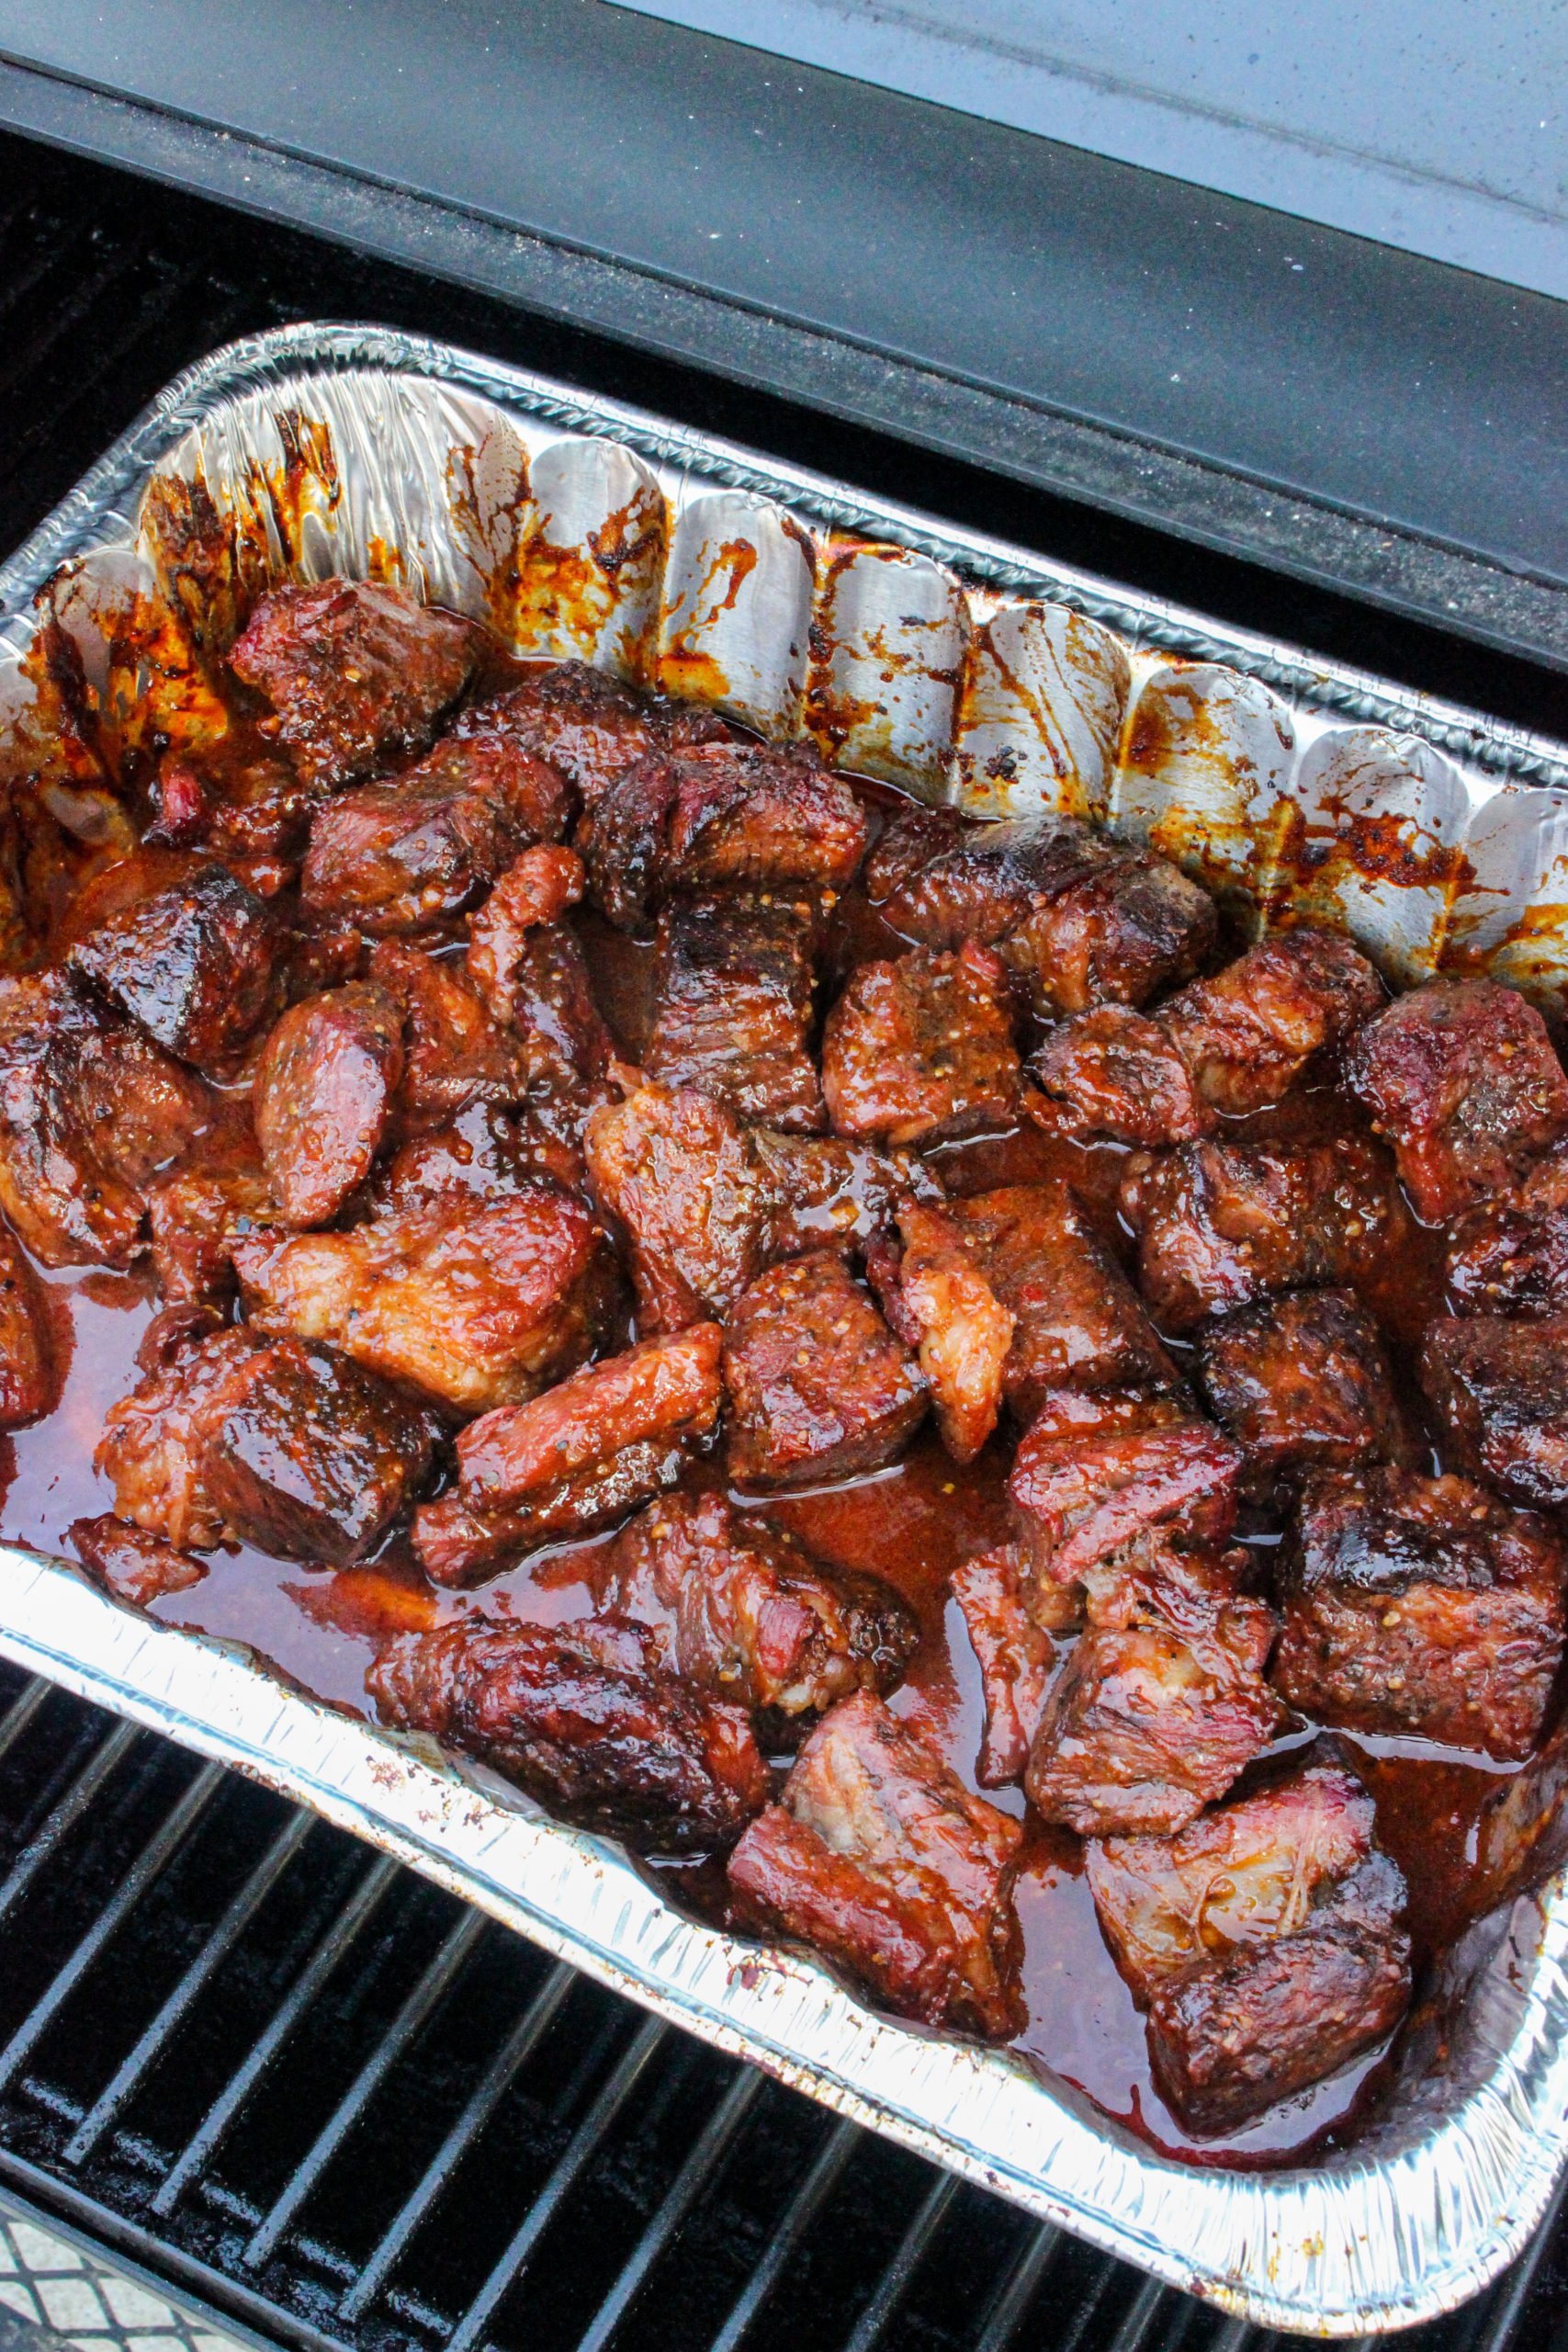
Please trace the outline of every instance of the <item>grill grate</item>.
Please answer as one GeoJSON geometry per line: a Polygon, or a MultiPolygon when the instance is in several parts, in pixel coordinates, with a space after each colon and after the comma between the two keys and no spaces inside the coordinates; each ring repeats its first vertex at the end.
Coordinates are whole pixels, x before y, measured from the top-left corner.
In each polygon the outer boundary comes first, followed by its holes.
{"type": "MultiPolygon", "coordinates": [[[[218,2318],[311,2352],[863,2352],[897,2345],[901,2352],[1286,2352],[1287,2346],[1159,2288],[657,2023],[267,1792],[0,1667],[0,2185],[52,2222],[85,2233],[218,2318]]],[[[485,301],[0,135],[0,546],[14,547],[172,373],[231,335],[296,316],[377,318],[497,352],[850,477],[1536,725],[1560,726],[1560,680],[1031,494],[485,301]]],[[[1510,2277],[1455,2318],[1405,2338],[1414,2352],[1568,2346],[1568,2231],[1549,2227],[1510,2277]]]]}

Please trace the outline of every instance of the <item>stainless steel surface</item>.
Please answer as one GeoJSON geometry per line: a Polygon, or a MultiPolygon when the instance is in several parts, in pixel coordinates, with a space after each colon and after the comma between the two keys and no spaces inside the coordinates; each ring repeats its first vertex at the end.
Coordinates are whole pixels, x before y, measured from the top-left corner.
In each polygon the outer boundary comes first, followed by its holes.
{"type": "MultiPolygon", "coordinates": [[[[170,549],[167,499],[142,508],[149,477],[192,478],[236,514],[241,558],[271,576],[381,569],[502,625],[524,650],[580,653],[713,699],[781,738],[812,727],[855,763],[987,813],[1069,805],[1172,850],[1254,921],[1295,905],[1341,920],[1398,976],[1483,964],[1551,999],[1568,973],[1560,854],[1568,785],[1562,748],[1177,610],[538,379],[396,335],[306,326],[232,347],[179,379],[0,574],[0,718],[14,769],[45,752],[29,652],[40,590],[125,736],[157,721],[169,680],[123,663],[124,631],[158,620],[170,549]]],[[[1158,2276],[1264,2324],[1344,2335],[1413,2323],[1464,2300],[1517,2253],[1550,2196],[1568,2109],[1568,1888],[1557,1881],[1473,1939],[1472,1981],[1440,2074],[1412,2063],[1376,2132],[1314,2168],[1259,2176],[1170,2164],[1010,2055],[876,2018],[812,1962],[698,1928],[671,1911],[612,1843],[558,1826],[489,1774],[378,1732],[278,1685],[245,1653],[153,1625],[113,1604],[70,1567],[0,1550],[0,1652],[288,1792],[662,2015],[1158,2276]]]]}

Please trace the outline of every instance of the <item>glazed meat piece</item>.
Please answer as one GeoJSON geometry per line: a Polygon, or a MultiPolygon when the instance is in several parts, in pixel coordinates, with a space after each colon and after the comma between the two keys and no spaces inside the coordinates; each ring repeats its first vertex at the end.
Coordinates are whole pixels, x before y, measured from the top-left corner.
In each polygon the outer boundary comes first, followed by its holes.
{"type": "Polygon", "coordinates": [[[1455,1468],[1483,1480],[1504,1496],[1523,1504],[1557,1512],[1568,1505],[1568,1316],[1529,1322],[1479,1316],[1468,1319],[1438,1318],[1428,1329],[1420,1362],[1421,1384],[1445,1441],[1445,1454],[1455,1468]]]}
{"type": "Polygon", "coordinates": [[[199,1324],[185,1347],[170,1346],[164,1362],[149,1356],[146,1376],[136,1389],[109,1408],[94,1464],[114,1487],[117,1514],[185,1552],[213,1549],[228,1532],[223,1514],[209,1492],[205,1476],[209,1450],[227,1411],[230,1397],[239,1392],[258,1342],[247,1329],[231,1328],[201,1337],[199,1324]]]}
{"type": "Polygon", "coordinates": [[[1009,1879],[1021,1839],[1021,1826],[975,1795],[869,1691],[840,1702],[818,1725],[803,1747],[777,1804],[767,1807],[730,1857],[729,1884],[743,1911],[764,1928],[801,1938],[865,1985],[874,1999],[898,2014],[1001,2039],[1020,2029],[1022,2011],[1016,1986],[1016,1927],[1009,1879]]]}
{"type": "Polygon", "coordinates": [[[894,961],[866,963],[856,968],[827,1021],[822,1045],[822,1084],[831,1125],[840,1135],[875,1139],[890,1146],[919,1146],[1010,1124],[1018,1107],[1021,1080],[1006,976],[990,950],[970,944],[951,954],[918,949],[894,961]]]}
{"type": "Polygon", "coordinates": [[[380,1216],[349,1230],[286,1236],[263,1232],[234,1238],[230,1250],[248,1315],[261,1329],[333,1344],[369,1370],[470,1413],[521,1400],[582,1362],[603,1336],[614,1294],[607,1248],[585,1204],[544,1182],[530,1181],[494,1199],[449,1194],[423,1208],[380,1216]]]}
{"type": "Polygon", "coordinates": [[[731,894],[682,900],[667,909],[660,922],[656,1017],[643,1061],[647,1076],[669,1087],[693,1087],[726,1103],[742,1118],[760,1120],[784,1131],[812,1131],[825,1125],[821,1087],[808,1045],[814,989],[811,910],[731,894]]]}
{"type": "Polygon", "coordinates": [[[376,982],[353,982],[292,1007],[273,1030],[258,1061],[253,1089],[253,1116],[263,1161],[282,1223],[304,1228],[329,1221],[369,1175],[388,1126],[403,1071],[403,1009],[398,1000],[376,982]]]}
{"type": "Polygon", "coordinates": [[[14,1234],[0,1222],[0,1430],[20,1428],[49,1411],[57,1400],[58,1384],[44,1292],[14,1234]]]}
{"type": "Polygon", "coordinates": [[[1019,1532],[1034,1572],[1043,1582],[1069,1586],[1151,1533],[1197,1544],[1224,1544],[1235,1526],[1242,1455],[1229,1438],[1169,1398],[1152,1398],[1102,1428],[1062,1430],[1046,1416],[1033,1424],[1019,1445],[1008,1489],[1019,1514],[1019,1532]]]}
{"type": "Polygon", "coordinates": [[[1378,1733],[1413,1733],[1511,1761],[1525,1758],[1539,1737],[1563,1649],[1568,1552],[1542,1520],[1500,1504],[1483,1488],[1457,1476],[1430,1479],[1391,1466],[1361,1473],[1318,1471],[1308,1481],[1280,1590],[1286,1617],[1272,1677],[1287,1699],[1323,1723],[1378,1733]]]}
{"type": "Polygon", "coordinates": [[[1506,1188],[1531,1160],[1568,1135],[1568,1085],[1540,1014],[1514,990],[1490,980],[1436,981],[1399,998],[1359,1033],[1346,1063],[1348,1080],[1394,1146],[1400,1174],[1421,1218],[1438,1223],[1506,1188]]]}
{"type": "Polygon", "coordinates": [[[1152,1158],[1139,1155],[1130,1160],[1120,1190],[1122,1214],[1139,1238],[1139,1287],[1157,1324],[1170,1332],[1187,1332],[1210,1316],[1296,1286],[1350,1283],[1405,1246],[1409,1227],[1386,1158],[1375,1145],[1353,1136],[1295,1148],[1200,1142],[1152,1158]]]}
{"type": "Polygon", "coordinates": [[[1092,1230],[1070,1192],[1061,1185],[1007,1186],[952,1203],[950,1214],[971,1237],[978,1261],[996,1296],[1014,1318],[1014,1334],[1004,1368],[1005,1396],[1019,1420],[1033,1420],[1046,1396],[1064,1387],[1092,1391],[1122,1388],[1159,1390],[1176,1387],[1178,1376],[1134,1291],[1092,1230]]]}
{"type": "Polygon", "coordinates": [[[164,756],[154,783],[152,817],[142,835],[144,846],[206,850],[237,869],[261,896],[291,882],[307,842],[315,797],[287,762],[270,753],[244,728],[233,726],[215,743],[164,756]]]}
{"type": "Polygon", "coordinates": [[[712,1435],[722,1400],[719,1328],[701,1323],[671,1336],[643,1340],[619,1356],[587,1366],[523,1408],[497,1409],[471,1424],[458,1437],[459,1484],[456,1494],[421,1510],[415,1524],[416,1545],[428,1574],[440,1584],[468,1585],[551,1537],[592,1532],[675,1483],[694,1444],[712,1435]]]}
{"type": "Polygon", "coordinates": [[[373,1194],[377,1215],[399,1214],[457,1195],[484,1199],[528,1188],[532,1180],[545,1178],[567,1193],[581,1188],[585,1173],[581,1153],[542,1123],[529,1108],[514,1109],[480,1101],[470,1102],[440,1126],[411,1138],[395,1152],[376,1179],[373,1194]]]}
{"type": "Polygon", "coordinates": [[[425,758],[390,780],[367,785],[336,796],[316,811],[299,883],[305,906],[349,922],[372,935],[412,934],[441,926],[471,905],[530,843],[559,842],[570,823],[574,798],[558,772],[499,734],[472,733],[442,741],[425,758]]]}
{"type": "Polygon", "coordinates": [[[615,1538],[603,1605],[612,1613],[649,1626],[662,1637],[668,1665],[683,1679],[774,1719],[780,1730],[863,1688],[885,1693],[899,1681],[919,1638],[918,1622],[899,1594],[877,1578],[838,1570],[813,1557],[787,1531],[755,1513],[741,1513],[716,1493],[693,1498],[675,1493],[649,1505],[615,1538]]]}
{"type": "Polygon", "coordinates": [[[169,1304],[211,1303],[225,1299],[235,1287],[229,1244],[234,1237],[277,1221],[278,1212],[265,1170],[248,1137],[224,1137],[149,1191],[147,1200],[152,1261],[162,1295],[169,1304]]]}
{"type": "Polygon", "coordinates": [[[404,1071],[401,1085],[402,1107],[411,1112],[451,1114],[473,1100],[516,1103],[527,1094],[533,1065],[523,1045],[495,1024],[459,966],[435,959],[397,942],[382,941],[370,955],[368,976],[401,1007],[404,1018],[404,1071]]]}
{"type": "Polygon", "coordinates": [[[175,1548],[164,1539],[109,1513],[98,1517],[77,1519],[69,1529],[69,1540],[88,1571],[113,1597],[137,1609],[200,1583],[208,1573],[207,1562],[175,1548]]]}
{"type": "Polygon", "coordinates": [[[287,978],[283,933],[276,913],[221,865],[191,865],[177,881],[131,900],[74,942],[67,958],[71,971],[133,1018],[164,1050],[209,1071],[220,1070],[239,1057],[254,1036],[275,1018],[283,1005],[287,978]]]}
{"type": "Polygon", "coordinates": [[[1103,1007],[1063,1023],[1048,1039],[1031,1068],[1071,1129],[1149,1147],[1191,1140],[1212,1130],[1216,1115],[1251,1112],[1280,1101],[1316,1054],[1339,1044],[1382,1007],[1386,992],[1374,967],[1354,944],[1334,934],[1305,929],[1264,941],[1213,977],[1192,982],[1148,1019],[1122,1008],[1103,1007]]]}
{"type": "Polygon", "coordinates": [[[1210,2134],[1239,2128],[1269,2106],[1323,2079],[1380,2041],[1404,2016],[1411,1994],[1404,1880],[1376,1844],[1373,1803],[1355,1776],[1333,1765],[1309,1765],[1264,1792],[1224,1805],[1174,1838],[1117,1837],[1088,1848],[1088,1875],[1105,1939],[1148,2019],[1149,2052],[1159,2091],[1190,2132],[1210,2134]]]}
{"type": "Polygon", "coordinates": [[[47,1267],[85,1263],[125,1268],[141,1250],[148,1184],[157,1172],[171,1166],[213,1122],[213,1101],[202,1082],[117,1014],[86,1002],[62,970],[0,978],[0,1206],[28,1250],[47,1267]]]}
{"type": "Polygon", "coordinates": [[[767,1205],[764,1253],[768,1258],[792,1257],[822,1248],[862,1248],[894,1222],[897,1203],[903,1198],[935,1204],[943,1199],[942,1186],[931,1169],[910,1153],[886,1153],[834,1137],[794,1136],[759,1126],[750,1136],[750,1157],[767,1205]]]}
{"type": "Polygon", "coordinates": [[[868,1256],[868,1270],[879,1291],[891,1326],[907,1345],[915,1348],[930,1390],[942,1443],[954,1460],[965,1464],[977,1455],[996,1428],[1002,1403],[1004,1371],[1013,1337],[1014,1317],[998,1300],[979,1263],[968,1230],[946,1211],[909,1203],[900,1212],[901,1250],[896,1272],[878,1281],[878,1261],[868,1256]]]}
{"type": "Polygon", "coordinates": [[[591,809],[615,778],[656,751],[682,750],[704,742],[729,740],[727,724],[710,710],[638,693],[582,662],[569,660],[531,674],[518,688],[459,715],[451,733],[499,733],[520,749],[551,763],[591,809]]]}
{"type": "Polygon", "coordinates": [[[729,1406],[728,1462],[732,1477],[742,1486],[787,1487],[848,1476],[890,1460],[911,1437],[926,1412],[926,1387],[917,1366],[837,1255],[817,1252],[766,1271],[745,1290],[728,1318],[724,1335],[724,1379],[729,1406]]]}
{"type": "Polygon", "coordinates": [[[1445,1261],[1446,1284],[1452,1309],[1461,1315],[1557,1316],[1568,1311],[1568,1206],[1531,1206],[1514,1195],[1488,1201],[1461,1215],[1450,1226],[1445,1261]]]}
{"type": "Polygon", "coordinates": [[[1079,1012],[1106,1000],[1137,1005],[1198,969],[1211,952],[1218,932],[1215,909],[1206,894],[1168,861],[1113,842],[1074,819],[1045,815],[975,827],[943,842],[923,810],[905,817],[887,831],[866,871],[867,892],[895,931],[927,946],[952,949],[970,941],[994,945],[1037,1014],[1079,1012]]]}
{"type": "Polygon", "coordinates": [[[1018,1546],[1007,1544],[962,1563],[953,1573],[952,1588],[981,1669],[987,1721],[976,1774],[983,1787],[998,1787],[1021,1780],[1043,1712],[1056,1652],[1048,1634],[1033,1623],[1027,1611],[1023,1566],[1018,1546]]]}
{"type": "Polygon", "coordinates": [[[262,733],[282,744],[307,786],[330,791],[370,775],[396,757],[428,746],[441,714],[456,701],[471,674],[479,647],[473,625],[454,615],[421,606],[399,588],[336,578],[316,586],[283,586],[264,595],[228,658],[236,678],[266,698],[271,712],[259,722],[262,733]]]}
{"type": "Polygon", "coordinates": [[[1519,1771],[1504,1776],[1483,1807],[1475,1829],[1474,1856],[1477,1872],[1476,1911],[1479,1915],[1540,1883],[1568,1862],[1568,1723],[1560,1723],[1519,1771]]]}
{"type": "Polygon", "coordinates": [[[1224,1566],[1156,1555],[1155,1573],[1119,1582],[1114,1625],[1089,1624],[1051,1691],[1032,1746],[1024,1786],[1041,1816],[1090,1837],[1127,1833],[1173,1836],[1225,1791],[1279,1730],[1284,1710],[1263,1677],[1278,1626],[1267,1607],[1235,1591],[1233,1575],[1224,1566]]]}
{"type": "Polygon", "coordinates": [[[556,925],[581,898],[585,879],[581,860],[572,850],[551,842],[525,849],[511,862],[472,919],[467,960],[468,975],[495,1021],[502,1025],[514,1022],[529,990],[527,969],[531,934],[543,927],[556,925]]]}
{"type": "Polygon", "coordinates": [[[672,890],[743,885],[766,890],[794,885],[841,890],[853,879],[863,854],[867,822],[851,786],[824,765],[814,750],[716,741],[695,749],[653,756],[617,777],[589,808],[577,835],[597,901],[613,922],[629,929],[672,890]]]}
{"type": "Polygon", "coordinates": [[[1284,1483],[1313,1467],[1353,1468],[1369,1463],[1408,1459],[1412,1452],[1378,1329],[1350,1292],[1340,1290],[1307,1291],[1236,1312],[1203,1328],[1199,1341],[1198,1360],[1201,1383],[1214,1416],[1247,1456],[1246,1489],[1253,1498],[1268,1502],[1284,1483]]]}
{"type": "Polygon", "coordinates": [[[741,1128],[731,1113],[702,1093],[648,1085],[617,1104],[601,1106],[591,1115],[585,1132],[585,1152],[596,1194],[627,1237],[630,1267],[637,1288],[640,1329],[646,1332],[670,1330],[728,1311],[761,1267],[765,1201],[741,1128]]]}
{"type": "Polygon", "coordinates": [[[655,1851],[728,1845],[767,1800],[767,1773],[745,1711],[692,1688],[663,1668],[657,1637],[642,1627],[603,1618],[538,1627],[470,1615],[436,1630],[400,1634],[382,1651],[366,1676],[382,1723],[425,1732],[483,1760],[544,1802],[592,1827],[623,1832],[655,1851]]]}

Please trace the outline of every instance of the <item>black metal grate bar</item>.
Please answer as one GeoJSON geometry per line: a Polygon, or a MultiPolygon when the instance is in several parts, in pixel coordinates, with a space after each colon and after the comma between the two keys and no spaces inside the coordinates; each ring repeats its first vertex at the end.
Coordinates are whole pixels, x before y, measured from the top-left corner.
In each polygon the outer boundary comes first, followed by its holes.
{"type": "Polygon", "coordinates": [[[939,2231],[960,2185],[953,2175],[938,2175],[933,2181],[879,2281],[849,2341],[846,2352],[874,2352],[939,2231]]]}
{"type": "Polygon", "coordinates": [[[135,1724],[121,1722],[99,1744],[50,1814],[41,1829],[24,1847],[0,1885],[0,1921],[15,1907],[114,1771],[136,1745],[138,1735],[135,1724]]]}
{"type": "Polygon", "coordinates": [[[1025,2312],[1062,2248],[1062,2233],[1055,2224],[1042,2223],[1026,2244],[1010,2272],[1004,2277],[975,2347],[975,2352],[1004,2352],[1016,2335],[1025,2312]]]}
{"type": "Polygon", "coordinates": [[[1145,2281],[1122,2321],[1108,2352],[1142,2352],[1150,2342],[1156,2322],[1170,2292],[1157,2280],[1150,2278],[1145,2281]]]}
{"type": "MultiPolygon", "coordinates": [[[[51,1693],[52,1686],[35,1677],[0,1719],[0,1761],[4,1760],[17,1742],[34,1724],[51,1693]]],[[[4,226],[0,223],[0,238],[4,233],[4,226]]]]}
{"type": "Polygon", "coordinates": [[[834,2125],[791,2202],[775,2226],[772,2239],[753,2268],[742,2293],[712,2346],[711,2352],[736,2352],[780,2279],[797,2245],[832,2191],[863,2136],[861,2128],[843,2119],[834,2125]]]}

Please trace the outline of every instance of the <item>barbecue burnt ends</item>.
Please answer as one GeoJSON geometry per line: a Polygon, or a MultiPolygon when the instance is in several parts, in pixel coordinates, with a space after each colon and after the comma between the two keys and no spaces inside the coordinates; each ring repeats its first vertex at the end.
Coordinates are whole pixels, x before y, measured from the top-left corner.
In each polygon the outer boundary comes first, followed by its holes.
{"type": "Polygon", "coordinates": [[[213,684],[228,731],[169,756],[139,799],[147,838],[88,868],[45,959],[0,978],[0,1427],[49,1422],[70,1366],[51,1282],[115,1280],[162,1304],[97,1437],[96,1503],[70,1529],[84,1568],[120,1600],[186,1623],[257,1555],[294,1563],[296,1590],[344,1590],[375,1634],[364,1703],[480,1761],[563,1815],[653,1853],[697,1858],[729,1925],[802,1941],[892,2012],[990,2039],[1026,2038],[1035,1990],[1019,1890],[1039,1850],[1081,1856],[1108,1949],[1145,2015],[1157,2097],[1193,2142],[1229,2136],[1384,2046],[1428,1951],[1354,1740],[1382,1734],[1451,1773],[1455,1754],[1526,1769],[1488,1818],[1477,1903],[1558,1849],[1555,1692],[1568,1625],[1568,1085],[1541,1015],[1492,981],[1443,979],[1394,999],[1354,944],[1315,929],[1228,944],[1208,895],[1168,861],[1050,814],[988,826],[919,808],[579,663],[511,663],[481,628],[385,587],[338,581],[264,596],[213,684]],[[940,1498],[924,1521],[900,1519],[906,1475],[940,1498]],[[968,1677],[984,1725],[942,1695],[968,1677]]]}

